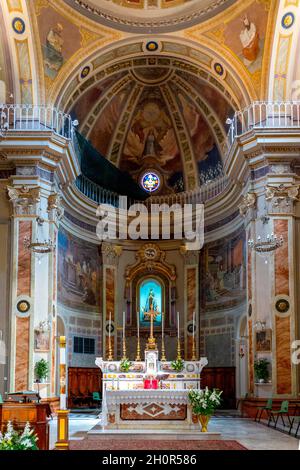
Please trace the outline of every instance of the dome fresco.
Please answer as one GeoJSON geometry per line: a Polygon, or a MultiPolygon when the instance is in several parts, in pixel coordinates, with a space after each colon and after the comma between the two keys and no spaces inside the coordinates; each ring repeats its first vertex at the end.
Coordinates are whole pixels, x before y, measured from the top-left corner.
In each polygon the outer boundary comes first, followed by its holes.
{"type": "Polygon", "coordinates": [[[226,117],[233,113],[231,106],[215,88],[186,72],[181,72],[170,66],[161,66],[159,62],[152,59],[150,67],[134,67],[126,72],[119,72],[101,81],[84,93],[72,108],[72,116],[79,120],[79,130],[101,154],[123,171],[129,172],[138,183],[146,172],[159,175],[160,184],[156,192],[169,193],[192,189],[189,175],[193,171],[194,179],[194,187],[198,187],[203,179],[202,170],[213,172],[222,167],[222,140],[226,132],[226,117]],[[191,92],[196,96],[196,100],[191,99],[191,92]],[[115,89],[119,90],[115,93],[111,92],[115,89]],[[125,85],[118,87],[118,83],[125,85]]]}

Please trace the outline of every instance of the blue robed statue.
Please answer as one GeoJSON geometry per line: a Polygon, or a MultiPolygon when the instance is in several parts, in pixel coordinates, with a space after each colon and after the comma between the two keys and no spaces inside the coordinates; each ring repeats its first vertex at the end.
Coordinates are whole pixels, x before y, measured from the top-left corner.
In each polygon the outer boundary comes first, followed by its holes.
{"type": "Polygon", "coordinates": [[[151,317],[152,314],[155,320],[156,316],[160,314],[159,309],[158,311],[158,306],[157,302],[155,298],[155,294],[153,288],[150,288],[148,296],[144,307],[142,307],[144,317],[143,318],[144,321],[149,321],[151,317]]]}

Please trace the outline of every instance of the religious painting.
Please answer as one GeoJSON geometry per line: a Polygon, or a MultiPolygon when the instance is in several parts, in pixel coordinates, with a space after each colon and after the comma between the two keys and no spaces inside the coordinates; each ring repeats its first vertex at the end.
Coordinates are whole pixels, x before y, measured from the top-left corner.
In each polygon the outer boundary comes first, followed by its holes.
{"type": "Polygon", "coordinates": [[[40,38],[43,54],[45,75],[52,80],[54,80],[64,64],[81,46],[81,34],[79,28],[68,20],[49,5],[45,5],[42,14],[38,14],[37,18],[40,38]]]}
{"type": "Polygon", "coordinates": [[[63,54],[62,53],[64,41],[62,34],[63,32],[63,27],[59,22],[57,25],[49,29],[46,40],[46,43],[43,48],[44,56],[45,73],[51,78],[55,78],[55,77],[62,66],[64,62],[63,54]]]}
{"type": "Polygon", "coordinates": [[[159,87],[145,88],[143,92],[134,112],[123,151],[123,167],[126,161],[127,166],[133,169],[139,169],[144,159],[153,158],[161,168],[168,164],[168,170],[180,170],[182,167],[176,136],[166,102],[161,93],[159,87]]]}
{"type": "Polygon", "coordinates": [[[272,331],[271,329],[267,329],[262,331],[256,332],[256,352],[271,352],[272,350],[272,331]]]}
{"type": "Polygon", "coordinates": [[[224,30],[224,44],[232,50],[240,59],[247,68],[252,74],[261,69],[263,56],[268,18],[268,12],[263,3],[254,2],[239,15],[227,24],[224,30]]]}
{"type": "Polygon", "coordinates": [[[34,346],[35,352],[48,352],[50,349],[50,330],[35,329],[34,332],[34,346]]]}
{"type": "Polygon", "coordinates": [[[200,283],[201,303],[201,309],[206,312],[234,308],[246,300],[246,252],[245,233],[238,233],[218,242],[206,245],[201,253],[201,279],[200,283]]]}
{"type": "Polygon", "coordinates": [[[97,246],[80,239],[69,233],[63,229],[60,229],[58,237],[58,300],[62,303],[70,307],[90,310],[93,306],[96,312],[99,308],[100,272],[99,274],[100,258],[97,246]]]}
{"type": "Polygon", "coordinates": [[[163,286],[160,281],[154,278],[148,278],[140,283],[137,290],[138,294],[138,304],[140,319],[140,325],[145,327],[149,327],[150,323],[151,315],[153,315],[154,326],[160,326],[162,319],[162,313],[164,297],[164,293],[163,286]]]}

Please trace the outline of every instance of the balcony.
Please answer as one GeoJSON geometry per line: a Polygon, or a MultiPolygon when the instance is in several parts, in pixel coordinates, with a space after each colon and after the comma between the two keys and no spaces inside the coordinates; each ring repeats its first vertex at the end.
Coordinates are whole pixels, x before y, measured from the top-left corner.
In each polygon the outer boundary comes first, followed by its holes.
{"type": "Polygon", "coordinates": [[[19,131],[23,133],[28,132],[53,132],[56,134],[69,140],[72,138],[72,121],[71,116],[62,112],[51,106],[35,105],[12,105],[0,104],[0,137],[4,138],[9,133],[19,131]]]}

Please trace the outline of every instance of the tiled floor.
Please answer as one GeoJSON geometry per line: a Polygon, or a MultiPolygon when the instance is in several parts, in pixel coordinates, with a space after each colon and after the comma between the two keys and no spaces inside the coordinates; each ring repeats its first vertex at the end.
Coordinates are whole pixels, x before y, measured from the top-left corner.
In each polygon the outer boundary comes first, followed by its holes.
{"type": "MultiPolygon", "coordinates": [[[[236,417],[222,417],[213,418],[210,423],[209,431],[214,432],[221,432],[221,439],[228,440],[235,440],[250,450],[299,450],[299,440],[280,432],[267,427],[263,424],[255,423],[253,420],[243,419],[236,417]]],[[[100,424],[96,413],[92,414],[86,413],[70,413],[69,429],[70,439],[81,439],[85,437],[87,432],[95,426],[100,424]]],[[[50,447],[53,448],[55,444],[57,423],[56,419],[53,419],[50,424],[50,447]]]]}

